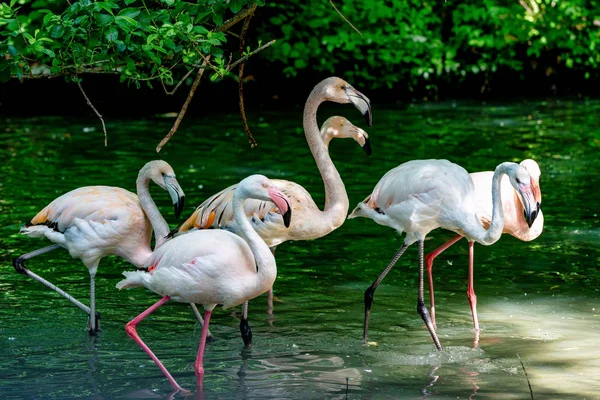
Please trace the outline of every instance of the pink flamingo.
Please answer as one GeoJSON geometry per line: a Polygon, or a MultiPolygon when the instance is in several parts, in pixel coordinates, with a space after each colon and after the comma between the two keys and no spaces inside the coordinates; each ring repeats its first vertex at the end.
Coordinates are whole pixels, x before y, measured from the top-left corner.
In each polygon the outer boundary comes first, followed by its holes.
{"type": "Polygon", "coordinates": [[[140,171],[136,182],[137,195],[119,187],[99,186],[90,186],[78,188],[62,195],[54,200],[21,228],[20,232],[31,237],[45,237],[55,244],[31,252],[14,259],[13,264],[16,271],[27,275],[60,294],[89,315],[89,334],[94,335],[99,329],[99,313],[96,313],[95,298],[95,278],[100,260],[103,256],[116,255],[141,268],[152,253],[150,246],[153,228],[157,247],[164,243],[169,227],[156,206],[149,193],[149,181],[153,181],[160,187],[168,191],[174,204],[176,217],[181,213],[184,203],[184,193],[176,179],[173,169],[164,161],[157,160],[147,163],[140,171]],[[27,260],[46,253],[61,247],[66,248],[72,257],[81,260],[88,269],[90,276],[90,307],[85,305],[50,282],[29,270],[23,263],[27,260]]]}
{"type": "Polygon", "coordinates": [[[160,361],[138,335],[136,329],[137,324],[170,299],[180,302],[202,304],[205,309],[204,323],[197,358],[194,365],[198,386],[201,387],[204,373],[203,357],[210,318],[213,309],[220,304],[226,309],[243,303],[269,290],[275,280],[277,272],[275,259],[269,248],[253,228],[248,220],[244,211],[244,201],[248,198],[274,202],[282,215],[283,225],[289,226],[291,215],[290,202],[286,195],[263,175],[253,175],[246,178],[239,183],[233,199],[233,212],[241,237],[225,230],[199,230],[180,236],[168,241],[155,251],[147,263],[147,272],[141,270],[122,273],[127,277],[116,285],[120,289],[142,286],[162,296],[162,299],[132,320],[126,326],[126,332],[155,362],[177,392],[182,389],[160,361]]]}
{"type": "MultiPolygon", "coordinates": [[[[369,127],[371,123],[371,113],[370,102],[364,95],[340,78],[331,77],[322,81],[313,88],[305,104],[303,122],[306,139],[319,169],[325,186],[325,205],[322,212],[317,206],[308,191],[295,182],[276,179],[271,181],[291,199],[294,219],[290,229],[285,228],[280,215],[274,212],[274,203],[254,200],[246,201],[245,212],[253,227],[268,245],[274,253],[277,246],[288,240],[313,240],[328,234],[343,224],[348,212],[349,202],[344,184],[329,155],[328,146],[332,138],[354,138],[369,155],[371,151],[367,133],[342,117],[333,117],[327,120],[319,132],[316,117],[317,107],[324,101],[354,104],[360,112],[366,116],[369,127]]],[[[232,185],[204,201],[187,220],[170,233],[175,236],[189,230],[214,228],[230,230],[236,234],[239,229],[233,217],[232,200],[237,185],[232,185]]],[[[247,320],[248,304],[244,302],[240,327],[241,335],[246,346],[250,346],[253,337],[247,320]]],[[[273,293],[271,288],[268,295],[269,312],[271,314],[273,293]]]]}
{"type": "MultiPolygon", "coordinates": [[[[507,233],[523,241],[530,241],[536,239],[543,231],[544,219],[541,209],[541,193],[539,182],[541,172],[537,162],[531,159],[526,159],[520,163],[530,174],[534,200],[536,201],[536,210],[531,212],[536,215],[534,223],[530,226],[524,216],[524,206],[518,193],[510,184],[509,180],[505,179],[501,180],[502,205],[504,217],[504,224],[503,233],[507,233]]],[[[474,184],[475,192],[475,202],[479,219],[486,230],[490,225],[492,217],[492,187],[493,171],[484,171],[470,174],[474,184]]],[[[463,237],[459,234],[425,257],[426,267],[429,279],[431,316],[434,329],[436,329],[433,279],[432,275],[433,261],[436,257],[463,237]]],[[[473,285],[473,270],[474,242],[469,240],[469,261],[467,294],[471,308],[475,332],[479,332],[479,326],[476,307],[477,301],[473,285]]],[[[478,343],[478,334],[474,342],[478,343]]]]}
{"type": "Polygon", "coordinates": [[[447,160],[414,160],[402,164],[386,173],[380,180],[371,194],[352,211],[348,218],[365,217],[373,219],[376,223],[396,229],[400,234],[406,231],[406,236],[403,244],[378,278],[365,292],[364,298],[365,308],[363,343],[367,343],[368,324],[371,306],[375,290],[409,245],[418,241],[419,245],[419,283],[417,309],[428,329],[438,351],[442,349],[423,298],[423,256],[425,236],[431,231],[439,227],[456,232],[469,239],[485,245],[493,244],[501,237],[504,221],[499,185],[501,177],[506,174],[523,201],[525,217],[530,226],[536,217],[537,206],[534,199],[530,176],[526,169],[518,164],[507,162],[499,164],[496,169],[492,181],[492,217],[489,229],[484,229],[478,219],[475,206],[476,196],[472,179],[464,168],[447,160]]]}

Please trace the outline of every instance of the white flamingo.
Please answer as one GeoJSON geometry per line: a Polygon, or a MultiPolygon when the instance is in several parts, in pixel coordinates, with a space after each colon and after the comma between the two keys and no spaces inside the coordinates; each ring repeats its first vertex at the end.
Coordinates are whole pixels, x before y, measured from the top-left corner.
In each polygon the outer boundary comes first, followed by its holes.
{"type": "Polygon", "coordinates": [[[21,228],[20,232],[31,237],[45,237],[55,244],[31,252],[14,259],[13,264],[17,272],[25,274],[54,290],[88,314],[90,334],[95,334],[99,328],[99,315],[96,311],[95,300],[95,278],[100,260],[103,256],[116,255],[141,268],[152,253],[150,246],[153,228],[156,240],[156,247],[160,246],[169,232],[169,227],[156,206],[149,193],[149,181],[153,181],[160,187],[168,191],[174,204],[176,217],[181,213],[184,203],[184,193],[176,179],[173,169],[163,160],[156,160],[148,163],[140,170],[136,181],[137,195],[119,187],[99,186],[88,186],[75,189],[58,197],[21,228]],[[90,307],[86,306],[61,289],[28,269],[23,263],[27,260],[46,253],[61,247],[67,249],[72,257],[79,259],[87,266],[90,276],[90,307]]]}
{"type": "Polygon", "coordinates": [[[488,230],[483,228],[476,213],[474,185],[472,179],[464,168],[447,160],[414,160],[402,164],[386,173],[380,180],[371,194],[352,211],[348,218],[365,217],[373,219],[376,223],[396,229],[398,233],[407,232],[404,242],[377,280],[366,290],[364,295],[365,309],[363,343],[367,344],[368,323],[374,291],[410,244],[419,241],[419,283],[417,309],[425,323],[438,350],[442,349],[423,299],[423,250],[425,236],[431,231],[439,227],[456,232],[472,241],[487,245],[493,244],[501,237],[504,222],[500,188],[500,179],[504,174],[508,175],[510,182],[520,195],[523,202],[525,217],[530,226],[534,221],[536,207],[529,173],[518,164],[507,162],[499,164],[496,169],[492,181],[492,194],[493,210],[491,223],[488,230]]]}
{"type": "Polygon", "coordinates": [[[194,364],[198,386],[202,387],[203,371],[203,357],[210,318],[213,309],[220,304],[226,309],[243,303],[269,290],[275,281],[277,271],[275,259],[268,247],[252,227],[244,212],[244,201],[248,198],[274,202],[283,216],[284,225],[289,226],[291,209],[289,199],[275,185],[262,175],[252,175],[240,182],[233,198],[233,212],[241,237],[225,230],[199,230],[180,236],[168,241],[155,251],[146,264],[147,272],[141,270],[122,273],[127,277],[116,285],[120,289],[142,286],[164,297],[126,325],[127,334],[139,344],[158,366],[177,392],[182,389],[160,361],[138,336],[136,329],[137,324],[170,299],[180,302],[202,304],[205,309],[204,323],[197,358],[194,364]]]}
{"type": "MultiPolygon", "coordinates": [[[[320,132],[317,123],[316,114],[319,105],[325,101],[354,104],[371,126],[371,115],[370,100],[339,77],[331,77],[322,81],[313,88],[305,104],[303,123],[306,138],[323,180],[325,188],[325,205],[322,212],[317,206],[308,191],[295,182],[277,179],[271,180],[291,199],[293,220],[290,229],[285,228],[281,216],[273,211],[275,207],[272,202],[251,200],[246,202],[245,212],[253,227],[268,245],[274,253],[278,245],[289,240],[313,240],[328,234],[343,224],[348,212],[349,202],[344,184],[328,152],[329,142],[334,138],[354,138],[369,155],[371,151],[367,133],[342,117],[333,117],[327,120],[320,132]]],[[[170,234],[176,236],[190,230],[215,228],[229,230],[237,234],[239,230],[233,217],[232,200],[237,185],[232,185],[209,198],[200,205],[191,216],[170,234]]],[[[247,302],[243,306],[240,328],[242,337],[246,347],[251,344],[251,331],[247,321],[247,302]]],[[[272,287],[268,294],[269,312],[272,312],[272,287]]]]}
{"type": "MultiPolygon", "coordinates": [[[[508,179],[501,179],[502,204],[504,219],[503,233],[507,233],[523,241],[530,241],[535,239],[543,232],[544,218],[541,209],[541,192],[539,182],[541,172],[538,163],[531,159],[526,159],[519,164],[530,173],[534,200],[536,204],[536,209],[532,211],[532,219],[535,218],[534,223],[530,226],[525,218],[524,206],[520,196],[511,185],[508,179]]],[[[482,225],[487,229],[490,225],[492,217],[492,187],[493,171],[484,171],[470,174],[474,184],[477,214],[482,225]]],[[[434,295],[433,279],[432,275],[433,261],[436,257],[463,237],[458,235],[424,257],[429,280],[431,316],[434,329],[436,329],[434,295]]],[[[474,241],[469,241],[469,259],[467,296],[471,308],[475,332],[479,332],[479,326],[476,307],[477,301],[473,284],[473,259],[474,253],[473,249],[474,241]]],[[[474,342],[478,343],[478,334],[474,342]]]]}

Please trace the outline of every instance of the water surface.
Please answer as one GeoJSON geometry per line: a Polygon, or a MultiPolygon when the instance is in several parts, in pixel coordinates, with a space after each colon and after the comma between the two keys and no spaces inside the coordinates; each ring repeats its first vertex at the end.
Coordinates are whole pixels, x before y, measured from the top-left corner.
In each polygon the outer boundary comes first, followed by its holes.
{"type": "MultiPolygon", "coordinates": [[[[556,101],[495,104],[452,102],[385,109],[374,103],[374,127],[367,128],[353,107],[323,105],[318,120],[340,113],[367,130],[372,138],[373,155],[369,159],[352,140],[333,141],[329,149],[347,188],[352,208],[364,198],[387,170],[414,158],[447,158],[471,171],[493,170],[498,163],[533,158],[540,163],[545,230],[537,240],[525,243],[507,235],[491,247],[476,245],[476,288],[481,329],[480,347],[473,348],[472,322],[466,295],[467,244],[460,242],[437,259],[435,270],[437,324],[444,352],[436,352],[416,310],[417,248],[410,248],[377,290],[371,316],[369,348],[361,345],[364,291],[375,279],[403,241],[394,231],[365,219],[350,220],[328,236],[311,242],[287,242],[277,248],[278,275],[274,316],[267,315],[266,295],[250,302],[250,322],[255,336],[252,349],[244,349],[238,332],[240,309],[215,310],[210,327],[217,340],[206,347],[205,364],[205,398],[316,399],[435,399],[458,398],[529,399],[528,378],[536,399],[600,399],[600,315],[598,298],[600,239],[598,152],[600,145],[600,101],[556,101]]],[[[208,196],[254,172],[301,183],[321,206],[324,200],[322,183],[301,130],[301,109],[249,115],[259,147],[249,149],[237,115],[188,116],[171,142],[157,155],[153,149],[174,121],[158,117],[141,120],[107,119],[109,145],[105,148],[98,120],[54,118],[4,119],[0,121],[1,182],[0,187],[0,398],[164,398],[170,395],[170,385],[147,355],[125,334],[124,325],[160,298],[143,288],[117,292],[115,285],[131,266],[115,257],[102,259],[97,278],[97,306],[102,315],[100,335],[90,338],[85,331],[87,318],[80,310],[38,283],[14,272],[12,258],[50,243],[17,235],[19,227],[57,196],[82,185],[110,185],[135,190],[135,177],[145,162],[161,157],[172,165],[186,194],[185,217],[208,196]]],[[[182,386],[195,391],[194,362],[201,331],[188,305],[169,302],[140,324],[137,330],[182,386]]],[[[31,269],[87,303],[90,277],[82,263],[61,250],[29,261],[31,269]]],[[[172,227],[180,222],[173,217],[168,194],[154,186],[150,190],[172,227]]],[[[435,231],[425,245],[430,251],[453,236],[450,232],[435,231]]]]}

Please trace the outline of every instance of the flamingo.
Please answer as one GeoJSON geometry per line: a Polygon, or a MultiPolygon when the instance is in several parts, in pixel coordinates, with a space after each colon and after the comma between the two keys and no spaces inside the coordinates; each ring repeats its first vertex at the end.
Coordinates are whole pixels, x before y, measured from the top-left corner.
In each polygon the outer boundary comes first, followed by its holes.
{"type": "Polygon", "coordinates": [[[202,304],[205,310],[204,321],[198,353],[194,366],[198,386],[201,387],[204,373],[203,356],[212,311],[219,303],[226,309],[243,303],[269,290],[276,279],[277,270],[274,256],[268,247],[251,225],[244,211],[244,201],[249,198],[273,202],[282,214],[283,224],[289,227],[291,215],[290,201],[285,194],[263,175],[251,175],[239,183],[233,199],[233,212],[240,236],[225,230],[199,230],[173,238],[157,249],[147,261],[147,272],[141,270],[122,273],[126,278],[115,286],[120,289],[142,286],[164,297],[156,303],[126,324],[126,332],[151,358],[158,366],[176,391],[182,390],[175,380],[160,361],[138,335],[136,328],[137,324],[170,299],[180,302],[202,304]]]}
{"type": "MultiPolygon", "coordinates": [[[[271,181],[291,199],[294,219],[290,229],[285,229],[281,216],[273,211],[275,207],[273,203],[254,200],[247,201],[245,207],[246,215],[254,228],[271,249],[273,253],[278,245],[288,240],[313,240],[328,234],[343,224],[349,208],[349,202],[344,184],[329,155],[328,146],[332,138],[344,138],[353,137],[370,156],[371,148],[367,133],[340,116],[328,118],[319,132],[316,117],[317,108],[323,101],[331,101],[339,103],[353,103],[366,118],[368,125],[371,126],[371,109],[369,99],[342,79],[335,77],[330,77],[317,84],[311,92],[305,104],[303,122],[306,139],[316,162],[325,186],[325,205],[322,212],[317,206],[308,191],[295,182],[276,179],[271,181]]],[[[190,230],[215,228],[229,230],[237,234],[239,230],[233,217],[232,200],[237,185],[232,185],[204,201],[187,220],[171,232],[169,236],[176,236],[190,230]]],[[[247,319],[248,304],[244,303],[240,328],[242,339],[247,347],[251,345],[252,335],[247,319]]],[[[272,312],[272,303],[273,293],[271,288],[268,295],[269,312],[272,312]]]]}
{"type": "Polygon", "coordinates": [[[348,218],[364,217],[373,219],[376,223],[396,229],[400,234],[406,231],[406,236],[403,244],[381,274],[365,292],[364,298],[365,308],[363,343],[367,343],[369,316],[375,290],[409,245],[418,241],[419,245],[419,280],[417,310],[424,321],[437,349],[442,350],[441,344],[434,330],[430,316],[423,299],[423,265],[424,239],[429,232],[439,227],[456,232],[472,241],[490,246],[500,238],[504,223],[500,188],[500,180],[503,175],[508,175],[511,184],[517,191],[523,202],[525,218],[529,226],[533,225],[537,212],[529,171],[518,164],[509,162],[500,163],[496,168],[492,180],[492,218],[488,230],[484,229],[478,219],[475,206],[476,196],[472,179],[464,168],[447,160],[411,160],[387,172],[380,180],[371,194],[352,211],[348,218]]]}
{"type": "MultiPolygon", "coordinates": [[[[536,204],[537,215],[533,224],[529,225],[524,216],[524,206],[519,195],[510,184],[509,180],[501,179],[502,206],[504,217],[504,224],[503,233],[507,233],[523,241],[530,241],[535,239],[543,232],[544,218],[541,209],[541,193],[539,182],[541,172],[538,163],[531,159],[526,159],[519,164],[530,173],[533,193],[536,204]]],[[[488,228],[492,218],[492,185],[493,171],[484,171],[470,174],[474,184],[475,192],[475,202],[479,219],[484,228],[488,228]]],[[[429,281],[431,316],[434,329],[436,329],[433,279],[432,275],[433,261],[436,257],[463,237],[459,234],[425,257],[429,281]]],[[[472,314],[475,332],[480,332],[476,308],[477,300],[473,286],[473,248],[474,242],[470,240],[469,245],[470,250],[467,294],[472,314]]],[[[474,342],[478,343],[478,334],[474,342]]]]}
{"type": "Polygon", "coordinates": [[[153,228],[157,247],[163,244],[169,231],[168,225],[160,213],[149,193],[149,181],[153,181],[161,188],[167,190],[173,201],[176,216],[180,216],[184,203],[184,193],[176,179],[174,171],[169,164],[161,160],[147,162],[139,172],[136,183],[137,195],[119,187],[99,186],[80,187],[62,195],[54,200],[21,228],[20,233],[33,237],[45,237],[54,244],[17,257],[12,261],[16,271],[27,275],[60,294],[89,315],[89,332],[91,336],[98,332],[100,314],[96,313],[95,298],[95,278],[100,259],[109,255],[116,255],[123,258],[138,267],[142,267],[153,252],[150,247],[153,228]],[[28,259],[47,253],[61,247],[67,249],[72,257],[81,260],[88,269],[90,276],[90,307],[87,306],[50,282],[29,270],[24,263],[28,259]]]}

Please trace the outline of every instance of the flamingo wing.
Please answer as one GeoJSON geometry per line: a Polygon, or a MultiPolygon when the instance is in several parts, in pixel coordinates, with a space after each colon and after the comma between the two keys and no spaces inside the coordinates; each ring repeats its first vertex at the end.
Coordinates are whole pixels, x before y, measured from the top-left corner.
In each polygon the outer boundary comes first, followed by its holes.
{"type": "MultiPolygon", "coordinates": [[[[212,229],[223,229],[238,234],[240,230],[234,220],[233,209],[233,198],[237,185],[232,185],[215,194],[199,205],[190,217],[170,233],[171,238],[181,233],[193,230],[212,229]]],[[[244,204],[244,212],[255,230],[266,241],[269,246],[273,246],[283,241],[283,236],[289,234],[288,229],[284,227],[283,218],[273,202],[254,199],[247,199],[244,204]]],[[[270,180],[291,199],[292,217],[296,216],[298,204],[315,204],[311,197],[305,189],[295,183],[284,180],[270,180]]]]}

